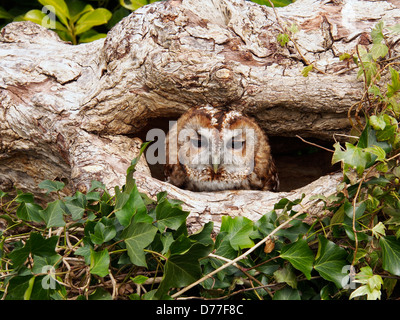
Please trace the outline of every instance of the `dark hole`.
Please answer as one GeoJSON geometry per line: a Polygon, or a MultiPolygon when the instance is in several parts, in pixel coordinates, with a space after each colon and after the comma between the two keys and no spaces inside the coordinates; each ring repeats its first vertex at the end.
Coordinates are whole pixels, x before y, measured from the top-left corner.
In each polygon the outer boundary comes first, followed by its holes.
{"type": "MultiPolygon", "coordinates": [[[[304,186],[316,180],[322,176],[338,170],[340,167],[339,165],[331,166],[332,153],[306,143],[295,137],[287,137],[269,136],[270,143],[272,152],[279,175],[280,185],[279,191],[290,191],[304,186]]],[[[139,137],[142,141],[146,141],[147,132],[151,129],[158,128],[167,133],[169,129],[169,121],[174,121],[178,118],[157,118],[151,120],[143,129],[133,136],[139,137]]],[[[163,164],[149,165],[152,176],[160,180],[164,181],[163,164]]],[[[328,142],[310,138],[306,140],[329,149],[333,150],[333,142],[328,142]]]]}

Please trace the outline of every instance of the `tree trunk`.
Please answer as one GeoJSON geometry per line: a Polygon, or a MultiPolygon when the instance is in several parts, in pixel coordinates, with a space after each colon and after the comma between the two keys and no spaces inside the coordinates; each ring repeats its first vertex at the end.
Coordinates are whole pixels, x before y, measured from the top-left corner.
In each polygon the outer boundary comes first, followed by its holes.
{"type": "MultiPolygon", "coordinates": [[[[369,31],[382,18],[387,25],[394,25],[400,18],[399,1],[315,0],[299,0],[287,7],[273,9],[244,0],[169,0],[143,7],[124,19],[113,28],[105,39],[75,46],[61,41],[55,33],[31,22],[13,22],[0,31],[0,190],[9,191],[15,187],[42,196],[36,185],[44,179],[58,179],[67,182],[66,193],[87,190],[92,179],[102,181],[109,188],[123,184],[127,167],[140,148],[139,131],[160,119],[175,119],[189,108],[196,105],[228,106],[256,118],[268,135],[292,137],[296,135],[331,140],[334,133],[347,133],[349,129],[348,109],[361,98],[363,83],[356,79],[357,70],[348,66],[348,62],[338,60],[342,53],[354,53],[357,44],[369,44],[369,31]],[[291,41],[284,48],[276,41],[284,26],[290,27],[294,22],[300,31],[293,35],[298,51],[291,41]],[[321,72],[313,70],[306,78],[301,73],[306,63],[312,63],[321,72]]],[[[309,196],[320,193],[328,194],[334,191],[339,178],[338,174],[326,176],[304,188],[291,192],[277,193],[253,191],[227,191],[214,194],[184,191],[152,177],[143,157],[135,174],[139,189],[154,197],[157,191],[166,190],[170,196],[185,201],[194,230],[210,218],[218,223],[222,214],[241,215],[254,219],[268,211],[282,197],[298,197],[304,192],[309,196]]],[[[394,38],[391,49],[396,56],[399,47],[394,38]]]]}

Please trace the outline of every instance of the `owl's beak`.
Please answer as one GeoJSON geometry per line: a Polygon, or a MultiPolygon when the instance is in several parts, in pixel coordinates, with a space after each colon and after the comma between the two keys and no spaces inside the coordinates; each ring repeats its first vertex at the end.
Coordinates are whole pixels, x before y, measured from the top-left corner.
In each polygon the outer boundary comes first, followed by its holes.
{"type": "Polygon", "coordinates": [[[219,156],[214,154],[212,157],[212,162],[213,170],[215,174],[217,173],[220,165],[220,160],[219,156]]]}
{"type": "Polygon", "coordinates": [[[213,163],[213,170],[215,174],[217,173],[219,168],[219,164],[215,163],[213,163]]]}

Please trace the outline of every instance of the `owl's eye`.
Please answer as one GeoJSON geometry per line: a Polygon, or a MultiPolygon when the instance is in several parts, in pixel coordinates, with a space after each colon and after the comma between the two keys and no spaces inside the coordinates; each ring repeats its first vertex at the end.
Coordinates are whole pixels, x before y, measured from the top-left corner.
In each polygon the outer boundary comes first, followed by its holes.
{"type": "Polygon", "coordinates": [[[241,149],[244,147],[245,142],[244,140],[232,138],[232,139],[229,140],[227,144],[228,149],[240,150],[241,149]]]}
{"type": "Polygon", "coordinates": [[[208,146],[208,142],[206,138],[204,137],[205,136],[199,135],[195,138],[191,139],[191,143],[192,143],[194,147],[199,148],[203,148],[208,146]]]}

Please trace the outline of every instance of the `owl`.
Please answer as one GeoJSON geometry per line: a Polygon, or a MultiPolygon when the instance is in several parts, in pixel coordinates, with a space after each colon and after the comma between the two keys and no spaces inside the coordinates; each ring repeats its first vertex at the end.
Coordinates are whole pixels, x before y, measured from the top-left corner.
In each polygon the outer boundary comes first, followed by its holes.
{"type": "Polygon", "coordinates": [[[192,108],[182,115],[170,130],[166,138],[166,163],[164,167],[164,172],[167,182],[182,188],[194,191],[215,191],[240,189],[277,190],[279,183],[277,172],[271,154],[268,138],[254,120],[237,111],[225,111],[207,105],[199,107],[192,108]]]}

